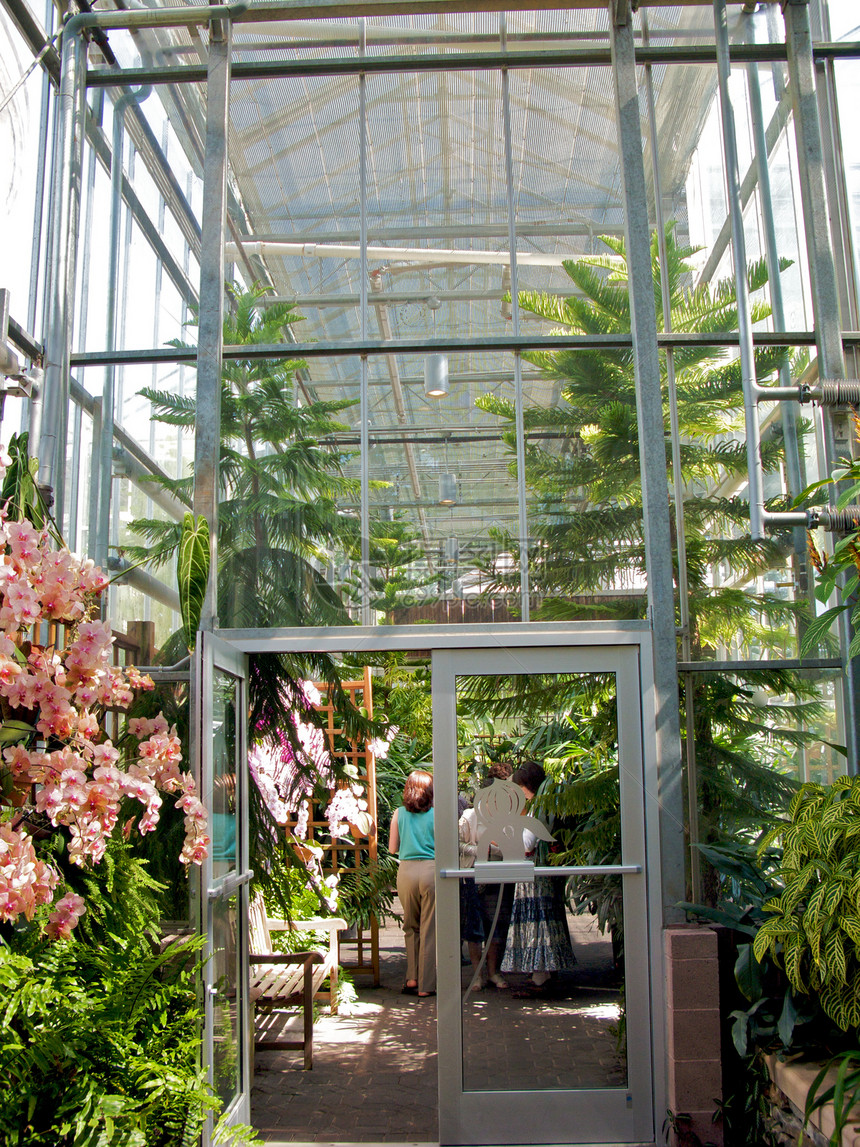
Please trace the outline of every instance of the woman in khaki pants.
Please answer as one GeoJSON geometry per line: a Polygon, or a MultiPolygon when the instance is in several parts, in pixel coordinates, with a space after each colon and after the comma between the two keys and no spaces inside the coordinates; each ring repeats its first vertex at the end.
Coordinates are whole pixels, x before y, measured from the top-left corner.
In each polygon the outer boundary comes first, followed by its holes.
{"type": "Polygon", "coordinates": [[[407,972],[402,994],[424,997],[435,995],[436,985],[435,906],[435,863],[433,782],[431,774],[423,770],[415,770],[409,775],[404,786],[403,803],[395,812],[391,824],[389,851],[399,854],[397,889],[402,908],[407,960],[407,972]]]}

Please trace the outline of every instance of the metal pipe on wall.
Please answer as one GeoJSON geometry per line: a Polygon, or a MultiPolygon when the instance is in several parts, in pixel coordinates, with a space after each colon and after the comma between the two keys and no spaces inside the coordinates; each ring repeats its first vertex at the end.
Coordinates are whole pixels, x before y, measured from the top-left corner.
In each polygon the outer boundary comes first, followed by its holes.
{"type": "Polygon", "coordinates": [[[85,45],[79,36],[63,34],[60,93],[58,99],[58,158],[51,194],[50,296],[47,309],[43,392],[31,406],[30,419],[31,452],[38,442],[37,454],[40,464],[39,482],[53,498],[55,517],[62,528],[63,523],[65,463],[69,397],[71,336],[74,307],[80,188],[83,142],[83,110],[85,91],[85,45]]]}
{"type": "MultiPolygon", "coordinates": [[[[807,2],[789,0],[784,4],[789,81],[793,104],[798,156],[798,167],[806,242],[808,250],[820,378],[839,381],[845,378],[838,290],[831,237],[811,38],[807,2]]],[[[860,709],[860,674],[855,659],[844,658],[852,639],[850,611],[844,611],[839,618],[840,643],[845,665],[842,688],[842,712],[849,773],[857,774],[860,709]]],[[[829,475],[836,460],[832,421],[825,412],[823,422],[825,433],[825,464],[829,475]]],[[[838,492],[831,484],[828,488],[831,512],[835,509],[838,492]]]]}
{"type": "Polygon", "coordinates": [[[764,539],[764,500],[760,437],[757,408],[753,392],[756,377],[751,312],[748,287],[746,252],[734,112],[729,90],[730,64],[726,0],[714,0],[714,16],[722,133],[729,214],[731,222],[732,250],[740,342],[741,377],[743,386],[751,536],[754,541],[764,539]]]}
{"type": "MultiPolygon", "coordinates": [[[[776,330],[785,329],[785,317],[771,189],[760,82],[759,64],[751,63],[746,65],[754,150],[760,194],[760,211],[766,256],[773,323],[776,330]]],[[[793,402],[782,402],[780,407],[788,491],[792,502],[802,492],[806,484],[798,433],[798,421],[796,408],[793,402]]],[[[806,533],[801,527],[793,527],[792,534],[793,557],[798,589],[801,597],[813,602],[808,572],[806,533]]],[[[780,385],[784,388],[791,387],[791,374],[788,362],[784,361],[779,370],[780,385]]],[[[761,401],[763,388],[755,386],[756,401],[761,401]]]]}

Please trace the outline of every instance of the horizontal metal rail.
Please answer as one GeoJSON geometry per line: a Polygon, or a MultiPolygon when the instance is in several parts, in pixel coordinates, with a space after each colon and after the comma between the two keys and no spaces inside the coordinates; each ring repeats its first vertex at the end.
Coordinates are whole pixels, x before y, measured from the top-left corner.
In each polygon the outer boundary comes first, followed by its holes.
{"type": "MultiPolygon", "coordinates": [[[[628,349],[633,345],[632,334],[592,335],[506,335],[471,338],[400,339],[357,339],[349,342],[283,343],[234,346],[224,345],[224,358],[244,360],[343,357],[380,354],[425,354],[439,349],[452,353],[497,351],[527,353],[531,350],[628,349]]],[[[80,352],[71,356],[72,366],[84,367],[109,364],[195,363],[197,355],[196,348],[179,349],[161,347],[133,350],[80,352]]],[[[737,347],[739,334],[730,332],[718,336],[702,333],[658,333],[660,347],[737,347]]],[[[815,346],[816,337],[813,331],[791,331],[787,332],[755,332],[754,339],[755,346],[815,346]]],[[[848,332],[842,338],[846,344],[860,343],[860,332],[848,332]]]]}
{"type": "Polygon", "coordinates": [[[832,670],[841,671],[844,667],[842,661],[836,658],[818,658],[798,659],[794,658],[781,660],[689,661],[679,661],[677,667],[679,672],[703,673],[714,672],[736,673],[763,672],[778,670],[794,670],[799,671],[832,670]]]}
{"type": "MultiPolygon", "coordinates": [[[[589,47],[564,50],[482,51],[447,54],[331,57],[327,59],[295,60],[234,61],[231,68],[232,81],[311,76],[365,75],[401,73],[538,68],[612,67],[610,47],[589,47]]],[[[100,68],[87,71],[87,87],[109,87],[144,84],[201,83],[207,79],[206,65],[194,65],[127,68],[120,71],[100,68]]],[[[716,48],[709,45],[684,45],[675,47],[650,46],[638,48],[636,54],[637,63],[657,65],[717,63],[716,48]]],[[[730,56],[732,63],[765,62],[784,62],[788,59],[784,44],[737,44],[731,46],[730,56]]],[[[815,55],[821,59],[860,57],[860,42],[818,44],[815,55]]]]}

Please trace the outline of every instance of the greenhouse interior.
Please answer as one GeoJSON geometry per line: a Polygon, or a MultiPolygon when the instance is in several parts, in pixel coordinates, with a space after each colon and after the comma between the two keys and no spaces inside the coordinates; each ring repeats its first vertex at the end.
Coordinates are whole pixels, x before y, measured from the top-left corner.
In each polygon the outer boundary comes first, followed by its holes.
{"type": "Polygon", "coordinates": [[[850,122],[860,91],[860,14],[853,0],[587,0],[506,10],[492,0],[248,0],[212,6],[118,0],[1,0],[0,92],[5,273],[0,282],[0,536],[0,962],[4,1143],[56,1147],[210,1143],[679,1144],[848,1144],[860,1122],[860,463],[860,138],[850,122]]]}

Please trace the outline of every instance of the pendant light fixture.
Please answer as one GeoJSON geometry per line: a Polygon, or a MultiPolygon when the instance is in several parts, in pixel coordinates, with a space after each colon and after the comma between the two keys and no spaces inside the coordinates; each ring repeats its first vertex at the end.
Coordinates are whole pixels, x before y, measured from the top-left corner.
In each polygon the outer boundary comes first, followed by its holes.
{"type": "MultiPolygon", "coordinates": [[[[424,389],[425,397],[432,398],[440,398],[446,396],[449,392],[448,356],[443,353],[436,353],[426,356],[424,363],[424,389]]],[[[439,297],[432,296],[427,301],[427,306],[432,315],[432,337],[436,338],[436,314],[441,305],[439,297]]]]}
{"type": "Polygon", "coordinates": [[[444,354],[439,353],[426,356],[424,363],[424,393],[427,398],[438,398],[446,396],[449,392],[448,357],[444,354]]]}
{"type": "Polygon", "coordinates": [[[457,481],[457,475],[449,473],[442,473],[439,477],[439,505],[453,506],[458,502],[457,481]]]}

